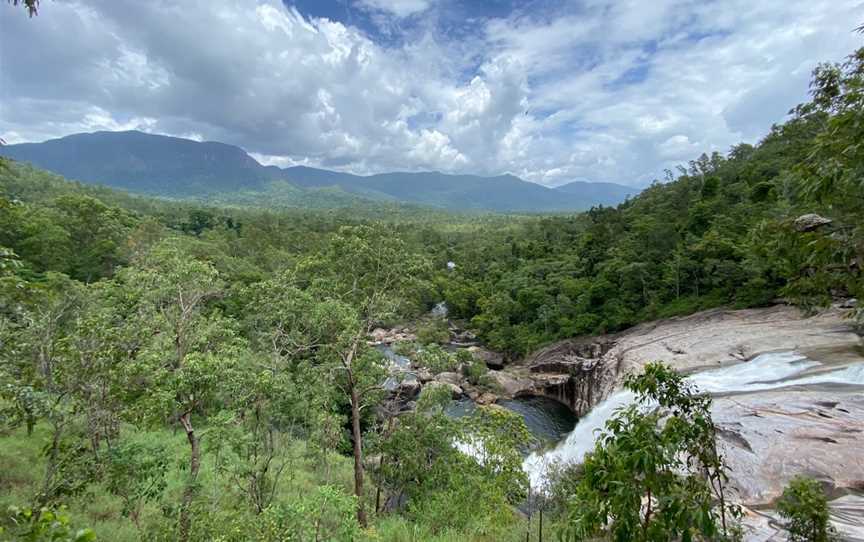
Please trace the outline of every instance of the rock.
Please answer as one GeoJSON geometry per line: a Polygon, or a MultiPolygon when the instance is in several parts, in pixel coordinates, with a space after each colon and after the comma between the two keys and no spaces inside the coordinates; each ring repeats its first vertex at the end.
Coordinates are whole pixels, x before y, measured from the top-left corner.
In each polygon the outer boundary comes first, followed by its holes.
{"type": "Polygon", "coordinates": [[[416,341],[416,335],[402,327],[396,327],[391,329],[379,328],[375,328],[370,334],[368,344],[373,345],[391,344],[394,343],[408,341],[416,341]]]}
{"type": "Polygon", "coordinates": [[[375,328],[370,335],[373,341],[381,342],[385,339],[388,334],[388,330],[381,328],[375,328]]]}
{"type": "Polygon", "coordinates": [[[476,404],[481,405],[490,405],[496,403],[498,397],[494,394],[489,392],[485,392],[478,395],[474,400],[476,404]]]}
{"type": "Polygon", "coordinates": [[[552,398],[568,406],[576,415],[581,416],[611,393],[617,382],[617,367],[612,361],[603,357],[615,344],[610,340],[573,340],[557,343],[538,352],[529,359],[531,375],[534,385],[533,394],[552,398]]]}
{"type": "Polygon", "coordinates": [[[415,373],[419,381],[424,384],[430,381],[434,380],[434,376],[428,369],[424,368],[419,368],[415,373]]]}
{"type": "Polygon", "coordinates": [[[501,390],[503,394],[511,397],[522,394],[530,393],[534,386],[531,379],[517,376],[511,373],[503,371],[489,371],[485,377],[495,386],[501,390]]]}
{"type": "Polygon", "coordinates": [[[438,381],[430,381],[426,386],[430,388],[443,387],[447,389],[451,392],[451,396],[455,399],[461,397],[463,394],[463,390],[460,386],[446,382],[438,381]]]}
{"type": "Polygon", "coordinates": [[[823,226],[831,224],[832,220],[813,213],[809,213],[798,217],[794,220],[793,225],[796,231],[801,233],[813,231],[823,226]]]}
{"type": "Polygon", "coordinates": [[[419,395],[421,388],[420,382],[415,377],[410,379],[406,379],[400,382],[396,387],[394,393],[399,396],[405,399],[412,399],[419,395]]]}
{"type": "Polygon", "coordinates": [[[841,300],[837,303],[836,307],[843,309],[854,309],[858,307],[858,300],[855,298],[849,298],[841,300]]]}
{"type": "Polygon", "coordinates": [[[864,398],[858,389],[832,389],[829,402],[823,392],[788,388],[717,399],[712,408],[712,416],[719,429],[718,434],[721,447],[730,469],[730,482],[744,503],[751,505],[768,505],[779,497],[786,484],[797,474],[819,479],[830,488],[853,490],[864,480],[864,464],[861,453],[861,437],[864,432],[864,398]]]}
{"type": "Polygon", "coordinates": [[[463,380],[462,376],[458,373],[454,372],[442,372],[435,376],[435,381],[442,382],[452,384],[456,386],[461,386],[463,380]]]}
{"type": "Polygon", "coordinates": [[[476,346],[472,346],[467,349],[476,358],[484,362],[489,369],[496,370],[500,370],[504,369],[504,358],[502,354],[495,352],[476,346]]]}

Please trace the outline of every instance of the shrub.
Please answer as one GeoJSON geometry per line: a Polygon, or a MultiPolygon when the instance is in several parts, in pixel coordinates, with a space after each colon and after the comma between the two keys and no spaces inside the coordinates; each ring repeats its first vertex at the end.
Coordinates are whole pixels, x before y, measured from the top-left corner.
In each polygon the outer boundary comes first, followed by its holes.
{"type": "Polygon", "coordinates": [[[418,341],[424,344],[440,344],[449,342],[450,336],[447,321],[442,319],[433,319],[418,325],[417,332],[418,341]]]}
{"type": "Polygon", "coordinates": [[[430,344],[423,347],[416,352],[415,359],[417,364],[428,369],[434,374],[445,372],[451,372],[456,370],[458,363],[455,355],[438,345],[430,344]]]}
{"type": "MultiPolygon", "coordinates": [[[[20,508],[12,506],[8,511],[8,518],[11,528],[7,534],[14,536],[9,540],[17,540],[29,542],[91,542],[96,540],[95,532],[88,528],[76,529],[71,525],[70,517],[63,508],[55,509],[42,508],[39,512],[35,512],[28,508],[20,508]]],[[[6,540],[7,531],[0,527],[0,539],[6,540]]]]}
{"type": "Polygon", "coordinates": [[[793,542],[827,542],[835,539],[833,529],[829,523],[829,511],[826,497],[817,481],[803,477],[795,477],[785,489],[777,505],[780,515],[786,520],[784,527],[789,533],[789,540],[793,542]]]}
{"type": "Polygon", "coordinates": [[[606,539],[651,542],[674,540],[738,540],[742,536],[736,520],[740,517],[740,508],[727,502],[723,491],[727,480],[725,464],[716,447],[716,431],[710,415],[711,398],[690,387],[679,375],[659,362],[646,365],[644,374],[627,378],[624,385],[636,395],[636,403],[618,410],[606,424],[604,432],[598,438],[593,451],[586,456],[570,505],[569,523],[562,534],[562,540],[606,539]]]}
{"type": "Polygon", "coordinates": [[[483,377],[488,373],[488,369],[483,361],[471,358],[473,359],[466,364],[463,364],[462,369],[463,374],[471,385],[478,385],[483,381],[483,377]]]}

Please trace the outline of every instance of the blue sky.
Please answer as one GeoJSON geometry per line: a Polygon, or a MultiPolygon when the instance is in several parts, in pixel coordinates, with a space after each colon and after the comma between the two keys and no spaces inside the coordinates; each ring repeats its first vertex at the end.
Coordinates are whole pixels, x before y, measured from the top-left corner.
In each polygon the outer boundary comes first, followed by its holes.
{"type": "Polygon", "coordinates": [[[38,141],[82,131],[135,129],[240,145],[265,164],[302,164],[361,173],[401,170],[429,170],[490,175],[511,173],[537,183],[556,185],[575,180],[610,181],[640,186],[704,152],[724,152],[740,141],[755,142],[806,96],[810,70],[820,61],[840,61],[863,42],[851,29],[864,21],[863,0],[531,0],[163,0],[55,0],[44,4],[39,17],[29,20],[21,9],[0,2],[0,134],[7,142],[38,141]]]}

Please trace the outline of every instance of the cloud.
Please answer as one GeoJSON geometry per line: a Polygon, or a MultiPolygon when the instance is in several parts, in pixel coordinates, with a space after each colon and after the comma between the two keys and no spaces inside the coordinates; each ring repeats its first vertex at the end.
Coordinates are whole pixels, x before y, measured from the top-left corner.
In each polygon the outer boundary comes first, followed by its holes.
{"type": "Polygon", "coordinates": [[[427,10],[431,5],[431,0],[359,0],[358,5],[371,9],[384,11],[392,14],[400,18],[402,18],[417,14],[427,10]]]}
{"type": "Polygon", "coordinates": [[[663,0],[652,2],[585,0],[575,5],[541,1],[528,8],[461,17],[454,2],[422,0],[357,0],[351,5],[407,24],[387,24],[387,35],[343,21],[309,16],[276,0],[165,0],[157,3],[126,0],[54,0],[33,21],[7,4],[0,41],[0,136],[10,142],[41,140],[80,131],[134,129],[238,144],[266,163],[315,165],[360,173],[428,169],[496,175],[509,172],[548,185],[584,179],[643,185],[677,163],[714,150],[722,152],[741,140],[755,141],[806,96],[809,71],[820,61],[841,59],[861,43],[859,35],[843,31],[860,12],[859,0],[730,0],[722,2],[663,0]]]}

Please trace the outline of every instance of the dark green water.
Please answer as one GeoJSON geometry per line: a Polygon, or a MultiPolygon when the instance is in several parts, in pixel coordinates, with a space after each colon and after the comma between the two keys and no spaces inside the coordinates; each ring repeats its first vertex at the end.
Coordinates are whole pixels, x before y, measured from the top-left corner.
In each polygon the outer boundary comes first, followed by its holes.
{"type": "MultiPolygon", "coordinates": [[[[543,397],[520,397],[522,398],[498,400],[497,404],[511,411],[521,415],[532,435],[543,445],[553,444],[559,441],[576,426],[577,419],[567,407],[551,399],[543,397]]],[[[452,402],[446,411],[448,415],[457,418],[471,414],[477,407],[470,399],[464,398],[452,402]]]]}

